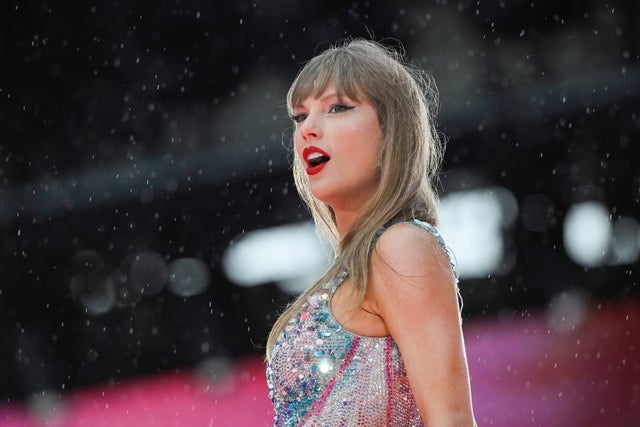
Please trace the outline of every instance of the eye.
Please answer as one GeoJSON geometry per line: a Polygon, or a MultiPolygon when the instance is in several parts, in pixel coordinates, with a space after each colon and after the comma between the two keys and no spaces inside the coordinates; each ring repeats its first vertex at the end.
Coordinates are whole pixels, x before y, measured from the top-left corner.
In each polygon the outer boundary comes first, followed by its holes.
{"type": "Polygon", "coordinates": [[[342,112],[347,111],[354,108],[353,106],[349,106],[342,104],[335,104],[329,109],[329,113],[338,113],[342,112]]]}
{"type": "Polygon", "coordinates": [[[292,115],[291,114],[290,119],[296,123],[300,123],[304,121],[307,118],[307,114],[305,113],[302,113],[298,114],[292,115]]]}

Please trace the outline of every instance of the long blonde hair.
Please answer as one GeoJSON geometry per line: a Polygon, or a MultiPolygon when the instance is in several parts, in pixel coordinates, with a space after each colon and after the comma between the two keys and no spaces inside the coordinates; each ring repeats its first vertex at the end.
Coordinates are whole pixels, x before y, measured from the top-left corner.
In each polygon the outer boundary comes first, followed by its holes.
{"type": "Polygon", "coordinates": [[[310,192],[308,179],[301,161],[294,154],[293,173],[296,186],[302,200],[307,204],[318,230],[333,246],[336,256],[334,263],[317,282],[305,291],[286,309],[273,326],[267,344],[267,359],[270,360],[274,343],[291,318],[309,296],[344,269],[348,270],[359,305],[366,295],[371,253],[376,241],[376,233],[387,223],[399,220],[416,218],[437,225],[437,195],[434,187],[442,156],[443,144],[434,125],[438,95],[432,78],[419,69],[405,62],[401,53],[373,41],[355,38],[329,48],[306,63],[292,84],[286,97],[289,113],[309,96],[320,97],[329,84],[334,84],[339,97],[345,95],[352,99],[369,101],[375,108],[384,138],[381,148],[377,189],[360,214],[358,220],[350,231],[340,240],[334,215],[330,206],[315,198],[310,192]]]}

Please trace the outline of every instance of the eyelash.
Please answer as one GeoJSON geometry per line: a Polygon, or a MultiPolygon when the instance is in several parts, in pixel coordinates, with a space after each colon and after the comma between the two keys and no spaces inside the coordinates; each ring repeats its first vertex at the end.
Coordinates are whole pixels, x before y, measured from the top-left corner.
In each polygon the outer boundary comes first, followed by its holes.
{"type": "Polygon", "coordinates": [[[304,121],[304,118],[306,118],[306,114],[302,113],[301,114],[293,115],[290,116],[290,118],[293,122],[298,123],[300,123],[304,121]]]}
{"type": "Polygon", "coordinates": [[[354,108],[354,106],[350,106],[342,104],[336,104],[332,106],[331,107],[329,110],[330,113],[335,113],[342,112],[350,110],[354,108]],[[342,110],[340,111],[332,111],[337,108],[339,108],[342,110]]]}
{"type": "MultiPolygon", "coordinates": [[[[328,112],[332,114],[335,114],[353,109],[356,107],[342,104],[335,104],[330,107],[328,112]],[[334,110],[339,109],[339,112],[334,110]]],[[[307,115],[306,113],[301,113],[299,114],[290,116],[291,120],[296,123],[301,123],[306,119],[307,115]]]]}

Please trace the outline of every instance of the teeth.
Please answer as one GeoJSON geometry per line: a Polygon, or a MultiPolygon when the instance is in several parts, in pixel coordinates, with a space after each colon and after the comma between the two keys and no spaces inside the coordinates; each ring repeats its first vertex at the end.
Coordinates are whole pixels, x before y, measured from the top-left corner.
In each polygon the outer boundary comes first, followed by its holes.
{"type": "Polygon", "coordinates": [[[307,158],[307,161],[316,159],[322,157],[322,154],[321,154],[317,152],[313,152],[315,153],[311,153],[307,158]]]}

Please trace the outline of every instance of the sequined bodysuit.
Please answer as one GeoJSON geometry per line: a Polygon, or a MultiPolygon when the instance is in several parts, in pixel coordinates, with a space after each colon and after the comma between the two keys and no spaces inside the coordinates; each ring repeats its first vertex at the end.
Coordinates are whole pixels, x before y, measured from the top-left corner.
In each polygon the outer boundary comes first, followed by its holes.
{"type": "MultiPolygon", "coordinates": [[[[274,407],[276,427],[310,426],[344,427],[405,426],[423,426],[408,380],[403,360],[398,348],[391,336],[379,337],[360,336],[344,329],[334,318],[329,308],[331,298],[347,276],[347,272],[343,272],[309,297],[298,313],[294,315],[275,343],[267,372],[269,391],[274,407]]],[[[454,269],[453,257],[435,228],[422,221],[412,221],[431,233],[438,241],[447,254],[454,269]]]]}

